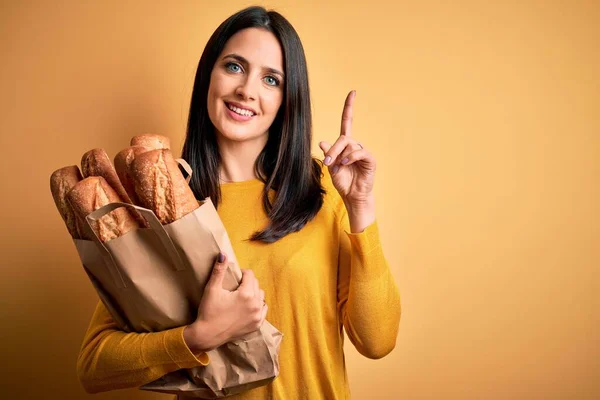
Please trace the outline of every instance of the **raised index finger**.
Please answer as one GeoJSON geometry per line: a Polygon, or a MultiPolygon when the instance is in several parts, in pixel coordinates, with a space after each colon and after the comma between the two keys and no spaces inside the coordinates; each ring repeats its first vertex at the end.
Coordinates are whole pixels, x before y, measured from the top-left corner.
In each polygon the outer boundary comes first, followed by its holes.
{"type": "Polygon", "coordinates": [[[352,125],[353,113],[353,104],[356,93],[353,89],[348,95],[345,101],[343,112],[342,114],[341,129],[340,135],[351,136],[352,125]]]}

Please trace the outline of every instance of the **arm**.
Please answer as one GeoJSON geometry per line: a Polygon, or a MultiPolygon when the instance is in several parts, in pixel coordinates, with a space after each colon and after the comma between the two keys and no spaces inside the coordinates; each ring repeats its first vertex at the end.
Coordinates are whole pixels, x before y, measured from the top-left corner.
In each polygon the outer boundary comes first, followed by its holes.
{"type": "Polygon", "coordinates": [[[346,98],[342,114],[340,135],[333,145],[323,141],[318,143],[324,154],[324,161],[331,178],[323,181],[331,182],[345,205],[340,206],[341,201],[333,201],[333,206],[338,216],[339,244],[338,287],[338,311],[349,338],[360,353],[370,358],[382,358],[394,348],[399,326],[400,314],[400,296],[381,248],[374,209],[375,202],[373,189],[376,166],[376,159],[364,146],[354,139],[352,132],[353,107],[356,91],[351,91],[346,98]]]}
{"type": "Polygon", "coordinates": [[[338,311],[348,336],[351,341],[360,353],[369,358],[377,359],[383,357],[392,351],[395,345],[398,332],[401,312],[400,295],[383,253],[379,237],[378,225],[376,221],[369,225],[361,233],[350,233],[348,217],[344,209],[340,218],[338,282],[338,311]]]}
{"type": "Polygon", "coordinates": [[[179,369],[207,365],[209,361],[206,353],[200,353],[196,356],[191,352],[184,339],[185,326],[155,333],[127,333],[120,330],[103,303],[99,301],[83,341],[77,360],[77,371],[79,380],[87,393],[96,393],[111,390],[138,387],[179,369]]]}

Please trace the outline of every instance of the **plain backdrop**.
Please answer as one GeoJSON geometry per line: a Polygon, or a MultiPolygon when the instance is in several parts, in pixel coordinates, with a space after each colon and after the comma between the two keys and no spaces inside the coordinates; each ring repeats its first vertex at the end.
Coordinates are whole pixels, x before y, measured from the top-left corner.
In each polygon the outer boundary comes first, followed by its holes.
{"type": "MultiPolygon", "coordinates": [[[[376,185],[377,213],[384,250],[401,292],[403,313],[395,351],[379,361],[363,358],[347,341],[346,358],[353,399],[600,399],[599,301],[600,65],[600,3],[596,1],[373,1],[276,1],[257,3],[280,11],[297,28],[307,55],[314,114],[314,155],[321,157],[318,140],[334,140],[339,135],[341,111],[347,91],[357,89],[353,134],[376,155],[378,166],[376,185]]],[[[167,134],[178,156],[184,140],[190,96],[198,60],[210,35],[226,17],[253,3],[242,1],[4,1],[0,2],[0,120],[1,178],[0,359],[1,399],[170,399],[166,396],[133,389],[88,396],[76,379],[76,358],[97,299],[49,192],[49,176],[56,168],[79,163],[82,153],[102,146],[112,158],[137,133],[167,134]]]]}

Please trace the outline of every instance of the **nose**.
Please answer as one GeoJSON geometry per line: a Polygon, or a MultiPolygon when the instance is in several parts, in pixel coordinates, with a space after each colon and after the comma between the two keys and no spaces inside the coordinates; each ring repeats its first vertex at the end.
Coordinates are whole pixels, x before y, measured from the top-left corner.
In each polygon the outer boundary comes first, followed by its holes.
{"type": "Polygon", "coordinates": [[[248,101],[252,100],[256,100],[257,84],[255,81],[258,79],[248,76],[243,80],[241,81],[239,85],[236,89],[236,95],[243,100],[248,101]]]}

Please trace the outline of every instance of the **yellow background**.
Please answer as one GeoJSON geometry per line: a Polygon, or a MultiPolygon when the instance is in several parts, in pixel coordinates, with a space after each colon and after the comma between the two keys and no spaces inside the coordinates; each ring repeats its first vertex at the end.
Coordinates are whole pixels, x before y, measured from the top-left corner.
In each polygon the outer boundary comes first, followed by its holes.
{"type": "MultiPolygon", "coordinates": [[[[307,54],[314,112],[314,153],[319,155],[318,140],[334,140],[339,133],[341,109],[347,91],[357,89],[354,135],[375,154],[379,165],[376,186],[377,210],[385,251],[402,294],[403,312],[396,349],[386,358],[374,361],[363,358],[347,343],[347,362],[353,399],[600,399],[599,288],[600,78],[600,4],[593,1],[403,2],[370,1],[364,2],[267,2],[290,20],[300,34],[307,54]]],[[[252,2],[233,1],[3,1],[0,5],[0,120],[2,160],[0,307],[0,346],[2,363],[0,397],[8,399],[161,399],[165,396],[132,390],[89,396],[80,388],[75,371],[76,356],[97,299],[50,195],[49,176],[57,168],[78,163],[83,152],[102,146],[112,158],[136,134],[151,132],[169,136],[178,155],[183,143],[190,95],[198,60],[209,36],[223,19],[252,2]]]]}

